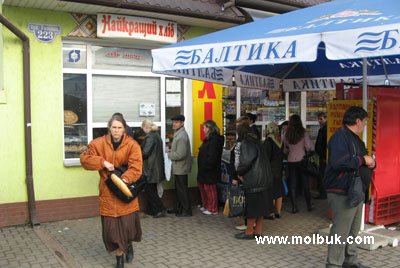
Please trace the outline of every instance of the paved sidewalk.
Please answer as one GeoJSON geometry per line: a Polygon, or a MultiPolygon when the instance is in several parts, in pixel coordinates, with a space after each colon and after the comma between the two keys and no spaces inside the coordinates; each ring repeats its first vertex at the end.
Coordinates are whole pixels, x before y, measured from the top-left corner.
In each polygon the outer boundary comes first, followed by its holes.
{"type": "MultiPolygon", "coordinates": [[[[263,267],[324,267],[327,250],[327,245],[257,245],[255,240],[247,241],[236,240],[233,236],[237,232],[233,226],[242,223],[240,219],[227,218],[221,214],[214,216],[207,216],[200,214],[198,210],[194,208],[194,216],[190,218],[180,218],[170,215],[164,218],[155,219],[141,214],[143,234],[142,242],[134,244],[135,252],[135,258],[132,264],[126,264],[125,267],[263,267]]],[[[114,255],[107,253],[102,243],[100,217],[47,223],[43,223],[38,227],[32,228],[25,226],[4,228],[0,229],[0,267],[112,267],[116,264],[114,255]]],[[[284,211],[282,219],[264,220],[264,235],[299,235],[303,236],[311,235],[320,229],[325,228],[330,224],[326,216],[326,201],[315,200],[315,209],[311,212],[307,212],[302,202],[299,214],[292,214],[284,211]]],[[[373,267],[398,267],[400,258],[400,247],[395,248],[387,246],[373,251],[359,250],[360,258],[364,264],[373,267]]],[[[286,202],[283,207],[289,207],[286,202]]]]}

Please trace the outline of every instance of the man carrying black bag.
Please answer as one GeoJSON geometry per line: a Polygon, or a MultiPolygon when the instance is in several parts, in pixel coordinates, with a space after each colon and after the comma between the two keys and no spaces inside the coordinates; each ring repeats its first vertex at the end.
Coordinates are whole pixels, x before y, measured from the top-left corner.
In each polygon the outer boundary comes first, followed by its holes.
{"type": "Polygon", "coordinates": [[[352,183],[355,179],[361,179],[364,192],[368,190],[370,182],[372,170],[375,166],[375,160],[367,154],[364,142],[357,136],[362,133],[367,122],[367,112],[361,107],[351,106],[345,113],[343,117],[343,127],[337,130],[331,138],[328,144],[328,157],[327,166],[323,182],[327,193],[328,203],[333,215],[332,219],[333,223],[330,232],[330,236],[341,236],[341,244],[330,243],[328,246],[328,254],[326,267],[367,267],[358,262],[357,255],[357,243],[347,244],[347,238],[351,236],[354,240],[358,235],[360,228],[362,217],[363,200],[358,200],[354,202],[354,194],[349,194],[352,192],[349,188],[352,183]]]}

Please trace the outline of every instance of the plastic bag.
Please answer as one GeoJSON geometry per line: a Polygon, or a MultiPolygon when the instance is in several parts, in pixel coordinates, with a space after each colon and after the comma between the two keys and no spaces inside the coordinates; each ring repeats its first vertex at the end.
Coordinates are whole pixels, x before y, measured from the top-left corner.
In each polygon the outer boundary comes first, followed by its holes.
{"type": "Polygon", "coordinates": [[[284,189],[284,196],[287,196],[288,194],[288,188],[287,184],[286,179],[282,177],[282,181],[284,189]]]}
{"type": "Polygon", "coordinates": [[[172,162],[170,158],[169,158],[167,153],[165,153],[164,162],[165,174],[167,182],[168,181],[170,181],[171,177],[171,172],[172,162]]]}
{"type": "Polygon", "coordinates": [[[157,183],[157,192],[159,197],[162,198],[163,194],[163,186],[161,182],[157,183]]]}
{"type": "Polygon", "coordinates": [[[240,216],[244,215],[245,207],[245,198],[244,191],[242,187],[237,185],[231,185],[229,189],[229,217],[233,217],[240,216]]]}

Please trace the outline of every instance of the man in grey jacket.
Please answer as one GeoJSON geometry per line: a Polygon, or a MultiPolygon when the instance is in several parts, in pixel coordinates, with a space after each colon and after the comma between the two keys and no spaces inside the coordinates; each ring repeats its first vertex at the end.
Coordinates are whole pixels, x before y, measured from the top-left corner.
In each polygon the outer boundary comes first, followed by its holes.
{"type": "Polygon", "coordinates": [[[166,211],[169,213],[174,213],[178,217],[188,217],[192,216],[192,212],[188,186],[188,175],[191,171],[192,163],[192,159],[190,143],[189,137],[184,127],[185,116],[181,115],[177,115],[172,118],[174,131],[175,131],[171,148],[170,152],[168,152],[168,156],[172,161],[172,175],[174,175],[175,181],[176,197],[176,201],[174,209],[166,211]]]}

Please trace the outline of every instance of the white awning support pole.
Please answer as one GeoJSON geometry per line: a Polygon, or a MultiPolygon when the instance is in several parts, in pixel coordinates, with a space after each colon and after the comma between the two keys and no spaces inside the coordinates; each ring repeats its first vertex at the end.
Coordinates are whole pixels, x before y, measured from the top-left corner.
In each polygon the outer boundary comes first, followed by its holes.
{"type": "MultiPolygon", "coordinates": [[[[362,70],[363,74],[362,95],[362,103],[363,107],[367,112],[368,110],[368,96],[367,77],[367,58],[363,58],[363,66],[362,70]]],[[[360,231],[364,231],[365,225],[364,227],[365,219],[365,204],[363,204],[362,215],[362,219],[360,229],[360,231]]],[[[366,145],[367,143],[367,126],[364,127],[363,136],[363,140],[366,145]]],[[[371,116],[373,115],[368,115],[371,116]]]]}

